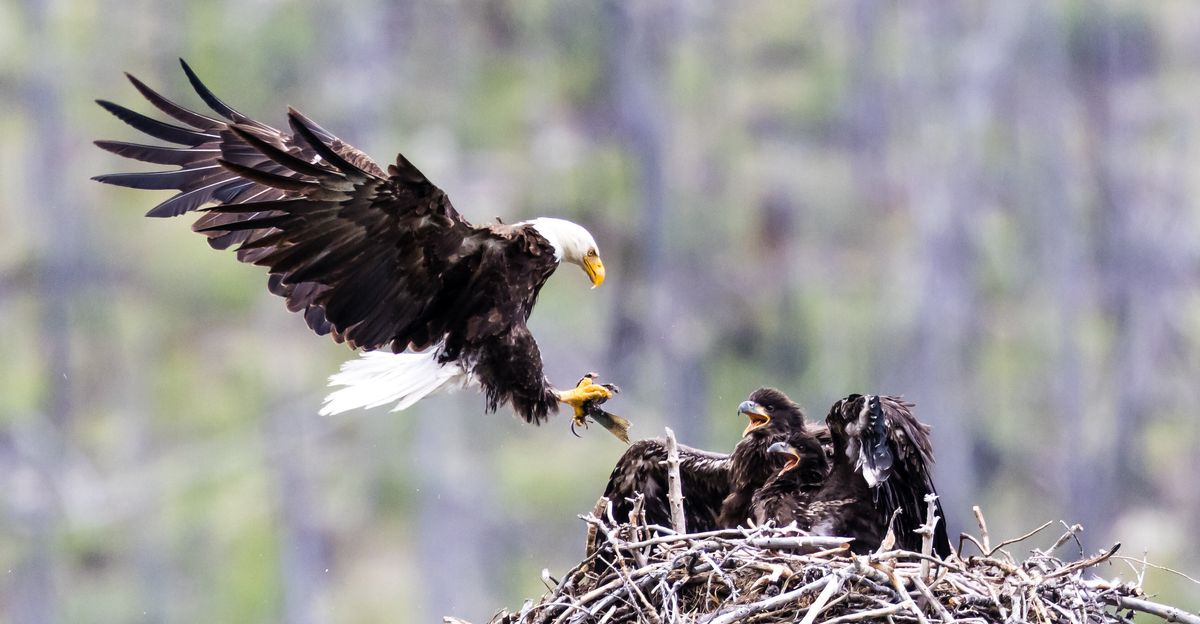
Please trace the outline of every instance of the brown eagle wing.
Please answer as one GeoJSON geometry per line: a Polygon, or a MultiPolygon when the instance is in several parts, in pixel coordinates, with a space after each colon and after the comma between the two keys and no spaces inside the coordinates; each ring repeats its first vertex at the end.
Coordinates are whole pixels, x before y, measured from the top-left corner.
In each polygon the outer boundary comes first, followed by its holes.
{"type": "MultiPolygon", "coordinates": [[[[930,470],[934,461],[929,426],[917,420],[911,411],[915,404],[893,396],[879,396],[880,404],[887,426],[887,448],[892,455],[889,476],[880,485],[881,501],[888,516],[898,507],[902,510],[896,520],[896,534],[901,547],[919,551],[922,538],[912,532],[923,525],[926,517],[925,494],[936,494],[930,470]]],[[[945,557],[951,552],[945,518],[940,499],[935,504],[936,512],[940,518],[934,534],[934,551],[945,557]]]]}
{"type": "Polygon", "coordinates": [[[537,292],[557,263],[551,245],[525,228],[506,226],[473,227],[454,209],[447,196],[402,155],[385,171],[360,152],[294,110],[289,110],[290,134],[250,119],[217,99],[184,62],[183,68],[196,91],[221,119],[191,111],[164,98],[130,75],[133,85],[156,107],[184,125],[162,122],[107,101],[99,104],[136,129],[181,148],[98,140],[102,149],[136,160],[179,166],[176,170],[96,176],[97,181],[136,189],[176,189],[177,193],[151,210],[147,216],[174,216],[197,210],[204,212],[194,225],[218,249],[236,245],[238,260],[269,268],[271,292],[286,298],[288,309],[302,312],[311,329],[355,348],[405,350],[442,344],[441,361],[458,360],[483,385],[491,409],[510,400],[526,420],[540,421],[557,403],[542,373],[540,356],[525,323],[537,292]],[[515,360],[528,370],[516,375],[503,365],[515,360]]]}
{"type": "MultiPolygon", "coordinates": [[[[671,527],[671,515],[668,494],[665,441],[661,439],[645,439],[633,443],[619,459],[610,476],[604,494],[611,502],[614,519],[623,522],[628,521],[633,507],[632,500],[639,494],[644,495],[644,509],[647,524],[671,527]]],[[[722,502],[729,492],[729,455],[709,452],[680,445],[680,475],[685,517],[689,533],[716,529],[722,502]]]]}

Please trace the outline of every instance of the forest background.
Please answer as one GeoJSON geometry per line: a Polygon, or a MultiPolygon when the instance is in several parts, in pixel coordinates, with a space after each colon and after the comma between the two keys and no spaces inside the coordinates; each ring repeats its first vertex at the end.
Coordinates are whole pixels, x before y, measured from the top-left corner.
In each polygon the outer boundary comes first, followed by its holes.
{"type": "MultiPolygon", "coordinates": [[[[175,60],[184,56],[216,93],[244,113],[279,127],[289,103],[385,164],[401,149],[475,222],[552,215],[583,222],[599,240],[610,278],[595,292],[573,266],[551,279],[532,320],[553,382],[566,385],[593,369],[625,390],[610,407],[634,421],[636,437],[654,436],[669,424],[685,444],[728,451],[744,425],[735,406],[759,385],[778,385],[820,419],[833,401],[851,392],[903,393],[934,428],[936,473],[953,534],[972,528],[971,504],[985,508],[993,535],[1014,536],[1051,519],[1083,523],[1089,552],[1121,540],[1124,553],[1200,575],[1200,418],[1200,4],[1189,2],[703,1],[185,1],[0,0],[0,354],[0,619],[17,622],[324,622],[431,621],[450,613],[478,621],[541,592],[540,569],[561,575],[582,554],[583,523],[623,447],[598,427],[572,438],[562,416],[539,428],[522,425],[507,411],[485,417],[478,394],[429,400],[406,412],[317,417],[326,378],[351,352],[310,332],[266,290],[263,272],[210,249],[182,220],[143,219],[160,194],[102,186],[87,179],[131,165],[90,145],[91,139],[142,139],[91,102],[100,97],[152,112],[120,74],[127,70],[174,99],[199,108],[175,60]]],[[[1165,601],[1200,609],[1195,585],[1152,569],[1147,582],[1165,601]]],[[[1131,578],[1133,569],[1117,561],[1105,573],[1131,578]]]]}

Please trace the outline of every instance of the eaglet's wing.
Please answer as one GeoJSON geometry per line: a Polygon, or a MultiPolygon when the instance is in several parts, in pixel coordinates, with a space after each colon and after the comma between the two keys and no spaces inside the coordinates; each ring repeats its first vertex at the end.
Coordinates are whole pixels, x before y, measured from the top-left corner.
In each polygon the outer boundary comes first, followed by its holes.
{"type": "MultiPolygon", "coordinates": [[[[919,550],[922,538],[912,533],[924,523],[927,513],[924,495],[937,493],[930,473],[934,461],[929,426],[917,420],[912,411],[914,404],[892,396],[879,396],[879,403],[886,425],[887,452],[889,468],[879,486],[885,511],[889,516],[897,508],[903,509],[896,520],[896,534],[902,547],[919,550]]],[[[945,519],[940,500],[934,504],[940,520],[935,530],[934,551],[944,556],[951,552],[945,519]]]]}
{"type": "Polygon", "coordinates": [[[180,148],[98,140],[99,147],[131,159],[180,167],[166,171],[96,176],[100,182],[141,189],[173,189],[179,192],[150,211],[147,216],[175,216],[199,209],[205,213],[192,226],[220,250],[236,245],[238,259],[270,269],[269,290],[286,299],[289,310],[302,312],[311,329],[357,348],[421,349],[441,343],[443,361],[463,359],[462,366],[476,376],[487,394],[490,409],[510,400],[525,419],[539,422],[556,403],[541,370],[541,359],[525,322],[537,288],[554,265],[552,248],[534,243],[506,244],[520,233],[508,226],[473,227],[461,217],[444,194],[401,154],[387,171],[295,110],[288,111],[289,134],[253,120],[220,101],[183,62],[192,86],[220,119],[189,110],[169,101],[130,75],[131,83],[156,107],[184,125],[161,122],[104,100],[98,104],[135,128],[180,148]],[[525,264],[519,275],[495,274],[488,279],[477,274],[481,264],[490,258],[493,272],[504,271],[516,252],[525,264]],[[494,359],[518,355],[531,363],[520,372],[499,370],[494,359]],[[503,344],[481,356],[480,340],[503,337],[503,344]],[[499,306],[508,313],[487,315],[499,306]]]}
{"type": "MultiPolygon", "coordinates": [[[[619,459],[611,474],[604,494],[611,502],[614,519],[626,523],[634,506],[632,500],[639,494],[644,495],[644,510],[647,524],[671,527],[671,517],[665,461],[667,457],[666,442],[661,439],[647,439],[634,442],[619,459]]],[[[684,498],[684,513],[688,531],[695,532],[717,529],[722,502],[729,492],[729,455],[710,452],[679,445],[681,490],[684,498]]]]}

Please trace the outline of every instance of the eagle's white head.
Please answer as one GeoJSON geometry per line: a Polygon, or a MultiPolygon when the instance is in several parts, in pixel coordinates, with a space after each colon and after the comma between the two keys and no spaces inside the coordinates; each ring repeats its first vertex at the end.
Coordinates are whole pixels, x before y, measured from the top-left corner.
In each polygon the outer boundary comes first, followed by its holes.
{"type": "Polygon", "coordinates": [[[542,217],[528,221],[531,226],[554,247],[556,259],[579,265],[588,275],[594,288],[600,285],[605,279],[605,270],[599,254],[597,245],[592,235],[580,225],[563,219],[542,217]]]}

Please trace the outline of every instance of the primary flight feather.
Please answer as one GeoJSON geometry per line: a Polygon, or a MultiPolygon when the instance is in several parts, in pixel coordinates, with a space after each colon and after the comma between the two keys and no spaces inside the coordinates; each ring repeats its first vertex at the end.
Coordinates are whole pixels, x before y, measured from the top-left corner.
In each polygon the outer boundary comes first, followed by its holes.
{"type": "MultiPolygon", "coordinates": [[[[514,224],[472,225],[457,212],[446,195],[401,154],[386,170],[294,109],[288,109],[288,133],[257,122],[225,104],[181,61],[188,80],[216,117],[180,107],[129,75],[131,83],[149,102],[179,124],[160,121],[104,100],[97,103],[130,126],[174,146],[97,140],[98,147],[127,158],[179,168],[164,171],[99,175],[97,181],[131,188],[178,191],[146,214],[155,218],[202,212],[192,227],[218,249],[235,248],[238,260],[268,268],[270,292],[285,298],[288,309],[302,313],[311,330],[366,352],[360,359],[347,362],[330,383],[343,387],[327,398],[322,414],[387,404],[402,410],[431,393],[475,385],[484,392],[488,412],[508,403],[525,422],[540,423],[563,402],[574,406],[577,420],[585,405],[611,396],[601,384],[584,384],[567,391],[556,390],[545,376],[538,346],[526,324],[541,287],[562,261],[581,266],[595,288],[605,280],[605,270],[592,235],[583,227],[562,219],[540,218],[514,224]]],[[[617,419],[617,429],[629,424],[617,419]]]]}

